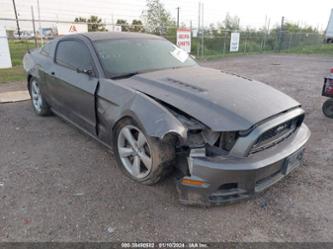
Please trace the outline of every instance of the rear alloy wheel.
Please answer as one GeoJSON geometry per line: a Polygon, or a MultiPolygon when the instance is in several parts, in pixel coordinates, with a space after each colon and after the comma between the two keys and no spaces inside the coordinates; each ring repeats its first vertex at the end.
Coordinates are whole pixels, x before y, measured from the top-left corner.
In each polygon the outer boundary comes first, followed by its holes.
{"type": "Polygon", "coordinates": [[[51,112],[49,107],[45,100],[43,98],[40,89],[38,81],[34,78],[33,77],[30,81],[30,92],[32,100],[32,103],[34,110],[38,115],[43,116],[49,115],[51,112]]]}
{"type": "Polygon", "coordinates": [[[156,183],[165,176],[170,168],[172,160],[174,159],[174,146],[172,142],[162,142],[157,139],[147,136],[143,130],[131,119],[125,119],[118,124],[115,131],[114,144],[115,155],[118,164],[123,172],[132,179],[141,183],[149,185],[156,183]]]}
{"type": "Polygon", "coordinates": [[[329,99],[325,101],[322,107],[322,110],[325,116],[329,118],[333,118],[333,99],[329,99]]]}

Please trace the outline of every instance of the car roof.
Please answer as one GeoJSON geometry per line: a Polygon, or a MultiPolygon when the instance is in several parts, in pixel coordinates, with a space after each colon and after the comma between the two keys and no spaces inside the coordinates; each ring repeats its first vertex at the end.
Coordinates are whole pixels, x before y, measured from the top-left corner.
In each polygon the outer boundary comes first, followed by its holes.
{"type": "Polygon", "coordinates": [[[85,32],[87,33],[83,33],[72,35],[74,36],[79,35],[84,36],[88,38],[93,41],[103,40],[107,40],[126,39],[164,39],[164,38],[159,36],[147,34],[136,32],[85,32]]]}

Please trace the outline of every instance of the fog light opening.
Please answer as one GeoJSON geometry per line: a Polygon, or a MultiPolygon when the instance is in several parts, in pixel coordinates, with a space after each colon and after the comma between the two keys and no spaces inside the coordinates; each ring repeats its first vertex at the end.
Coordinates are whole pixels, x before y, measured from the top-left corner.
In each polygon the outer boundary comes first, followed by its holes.
{"type": "Polygon", "coordinates": [[[221,185],[219,188],[219,190],[228,190],[237,189],[238,187],[238,183],[228,183],[221,185]]]}

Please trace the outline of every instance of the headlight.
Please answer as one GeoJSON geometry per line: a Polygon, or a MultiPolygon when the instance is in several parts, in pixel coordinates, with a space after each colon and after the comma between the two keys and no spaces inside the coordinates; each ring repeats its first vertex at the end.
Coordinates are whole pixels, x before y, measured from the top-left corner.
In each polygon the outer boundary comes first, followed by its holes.
{"type": "Polygon", "coordinates": [[[211,131],[209,129],[205,129],[203,130],[200,129],[196,130],[189,130],[188,133],[188,145],[191,147],[201,147],[205,145],[206,144],[213,145],[217,142],[220,135],[220,133],[211,131]]]}
{"type": "Polygon", "coordinates": [[[227,151],[230,151],[234,145],[238,137],[238,133],[236,132],[224,132],[221,134],[220,141],[220,145],[219,147],[227,151]]]}
{"type": "Polygon", "coordinates": [[[204,129],[204,130],[199,129],[197,130],[189,130],[188,133],[188,140],[187,142],[190,147],[195,148],[202,147],[206,145],[207,144],[211,146],[215,146],[226,151],[230,151],[234,145],[238,137],[238,132],[215,132],[208,129],[204,129]]]}

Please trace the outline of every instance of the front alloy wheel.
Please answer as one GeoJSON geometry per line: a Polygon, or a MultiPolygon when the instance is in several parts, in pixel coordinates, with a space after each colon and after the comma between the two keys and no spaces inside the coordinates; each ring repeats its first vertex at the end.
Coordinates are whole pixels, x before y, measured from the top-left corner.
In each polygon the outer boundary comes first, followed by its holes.
{"type": "Polygon", "coordinates": [[[132,125],[125,125],[120,131],[118,136],[117,147],[121,161],[125,168],[131,176],[138,179],[142,179],[146,177],[151,172],[152,166],[152,162],[151,151],[149,145],[145,136],[142,131],[138,128],[132,125]]]}
{"type": "Polygon", "coordinates": [[[151,185],[156,183],[162,179],[167,174],[171,168],[171,164],[175,157],[175,147],[174,140],[170,138],[162,141],[157,138],[147,136],[144,130],[133,120],[129,118],[126,118],[117,123],[115,129],[113,142],[113,146],[115,154],[115,158],[119,167],[127,176],[136,181],[147,185],[151,185]]]}

